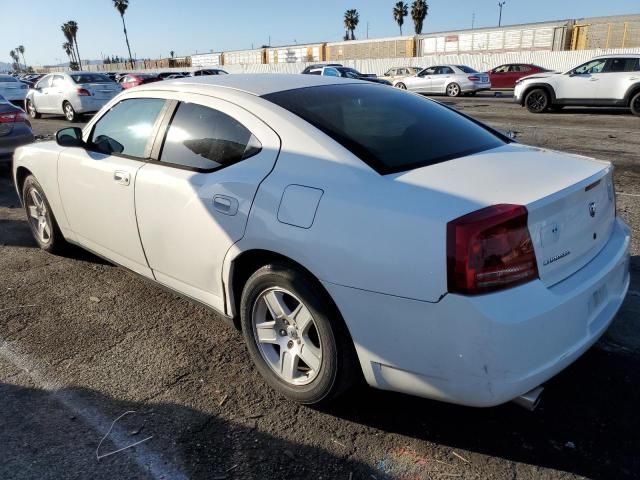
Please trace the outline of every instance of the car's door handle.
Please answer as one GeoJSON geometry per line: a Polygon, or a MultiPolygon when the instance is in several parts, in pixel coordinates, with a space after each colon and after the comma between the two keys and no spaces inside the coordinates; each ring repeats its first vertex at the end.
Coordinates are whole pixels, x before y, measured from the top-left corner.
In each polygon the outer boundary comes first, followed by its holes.
{"type": "Polygon", "coordinates": [[[237,199],[229,196],[223,195],[215,195],[213,198],[213,205],[216,210],[223,214],[232,216],[237,214],[239,204],[237,199]]]}
{"type": "Polygon", "coordinates": [[[594,82],[592,81],[597,81],[600,79],[596,78],[590,78],[590,81],[594,82]]]}
{"type": "Polygon", "coordinates": [[[125,171],[120,171],[118,170],[114,172],[113,180],[122,185],[128,186],[130,183],[130,173],[125,171]]]}

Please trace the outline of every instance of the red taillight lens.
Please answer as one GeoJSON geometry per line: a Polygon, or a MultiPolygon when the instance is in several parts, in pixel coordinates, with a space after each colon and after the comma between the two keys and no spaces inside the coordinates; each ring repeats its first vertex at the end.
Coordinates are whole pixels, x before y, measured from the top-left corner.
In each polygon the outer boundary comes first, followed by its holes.
{"type": "Polygon", "coordinates": [[[81,96],[91,96],[91,94],[87,89],[83,88],[78,88],[77,91],[78,95],[81,96]]]}
{"type": "Polygon", "coordinates": [[[468,79],[471,81],[480,81],[480,77],[478,76],[473,75],[468,77],[468,79]]]}
{"type": "Polygon", "coordinates": [[[8,113],[0,114],[0,123],[7,123],[22,122],[26,121],[26,115],[22,112],[10,112],[12,113],[8,113]]]}
{"type": "Polygon", "coordinates": [[[525,207],[517,205],[502,204],[485,208],[461,217],[447,224],[447,253],[448,289],[451,293],[474,294],[485,293],[509,288],[539,278],[535,254],[527,223],[528,213],[525,207]]]}

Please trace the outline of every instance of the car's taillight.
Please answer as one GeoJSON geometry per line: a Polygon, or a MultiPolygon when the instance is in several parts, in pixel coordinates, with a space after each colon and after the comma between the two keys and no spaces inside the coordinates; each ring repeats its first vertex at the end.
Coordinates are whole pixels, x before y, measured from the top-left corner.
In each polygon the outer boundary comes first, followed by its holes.
{"type": "Polygon", "coordinates": [[[91,96],[91,94],[87,89],[83,88],[78,88],[77,90],[77,94],[80,96],[91,96]]]}
{"type": "Polygon", "coordinates": [[[475,75],[471,75],[473,76],[469,76],[468,79],[471,81],[480,81],[480,77],[475,75]]]}
{"type": "Polygon", "coordinates": [[[524,206],[505,204],[501,204],[485,208],[471,213],[447,223],[447,253],[448,291],[452,293],[473,294],[485,293],[509,288],[539,278],[535,254],[527,223],[529,214],[524,206]]]}
{"type": "Polygon", "coordinates": [[[10,112],[12,113],[8,113],[0,114],[0,123],[9,123],[22,122],[26,121],[26,115],[22,112],[10,112]]]}

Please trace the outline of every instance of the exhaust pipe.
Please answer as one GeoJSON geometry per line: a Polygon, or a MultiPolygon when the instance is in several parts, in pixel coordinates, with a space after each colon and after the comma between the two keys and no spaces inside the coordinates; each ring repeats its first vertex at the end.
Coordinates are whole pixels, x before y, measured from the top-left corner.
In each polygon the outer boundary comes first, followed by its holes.
{"type": "Polygon", "coordinates": [[[539,386],[512,400],[514,403],[530,411],[534,411],[538,405],[540,401],[543,390],[543,386],[539,386]]]}

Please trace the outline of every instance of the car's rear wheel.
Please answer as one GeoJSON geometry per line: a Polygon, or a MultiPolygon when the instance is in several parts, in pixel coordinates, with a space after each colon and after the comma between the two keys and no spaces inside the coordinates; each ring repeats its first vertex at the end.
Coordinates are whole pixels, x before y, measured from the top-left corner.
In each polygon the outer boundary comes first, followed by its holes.
{"type": "Polygon", "coordinates": [[[26,103],[26,108],[29,115],[32,119],[37,119],[41,118],[41,114],[37,111],[35,106],[32,100],[27,100],[26,103]]]}
{"type": "Polygon", "coordinates": [[[461,95],[461,90],[460,86],[456,83],[450,83],[446,88],[446,92],[447,96],[452,97],[457,97],[461,95]]]}
{"type": "Polygon", "coordinates": [[[631,111],[634,115],[639,116],[640,116],[640,92],[637,92],[632,98],[630,104],[631,111]]]}
{"type": "Polygon", "coordinates": [[[65,117],[69,122],[73,122],[77,120],[78,119],[78,115],[73,107],[70,102],[66,101],[63,104],[63,112],[65,116],[65,117]]]}
{"type": "Polygon", "coordinates": [[[405,84],[401,82],[400,82],[396,84],[396,87],[400,89],[407,90],[407,88],[405,84]]]}
{"type": "Polygon", "coordinates": [[[259,372],[272,387],[290,399],[303,404],[317,404],[334,398],[348,388],[357,376],[354,347],[338,311],[323,293],[320,285],[307,273],[285,263],[274,263],[261,268],[250,277],[243,289],[240,308],[243,333],[250,354],[259,372]]]}
{"type": "Polygon", "coordinates": [[[542,113],[546,111],[550,105],[550,97],[547,91],[543,89],[533,89],[526,95],[525,100],[525,105],[529,112],[534,113],[542,113]]]}
{"type": "Polygon", "coordinates": [[[28,222],[34,238],[38,244],[40,248],[51,253],[59,253],[64,250],[67,244],[59,228],[56,220],[46,197],[40,185],[37,181],[34,176],[30,175],[25,179],[22,190],[23,202],[26,212],[28,222]]]}

